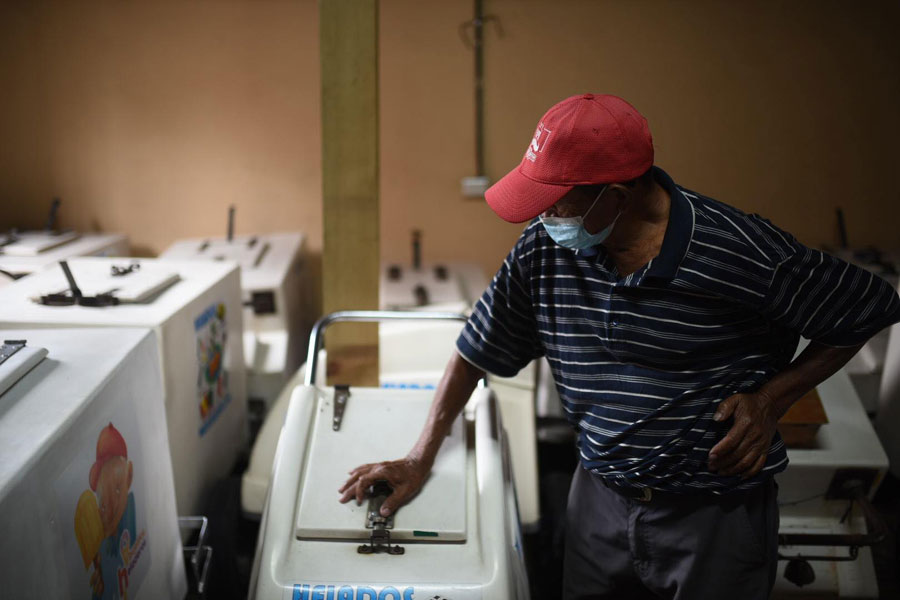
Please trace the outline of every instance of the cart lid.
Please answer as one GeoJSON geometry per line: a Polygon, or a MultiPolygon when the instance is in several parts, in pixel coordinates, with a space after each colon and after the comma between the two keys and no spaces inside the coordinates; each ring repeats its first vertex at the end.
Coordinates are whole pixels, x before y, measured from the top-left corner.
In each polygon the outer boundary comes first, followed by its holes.
{"type": "Polygon", "coordinates": [[[241,286],[244,291],[264,290],[278,287],[301,258],[306,237],[300,232],[284,232],[234,236],[231,242],[224,238],[196,238],[181,240],[174,243],[159,256],[164,259],[235,261],[241,266],[241,286]]]}
{"type": "MultiPolygon", "coordinates": [[[[301,480],[295,536],[302,539],[328,539],[369,540],[372,530],[366,527],[368,501],[357,507],[355,500],[340,505],[338,490],[347,479],[349,471],[362,464],[405,457],[415,443],[427,417],[434,392],[427,390],[398,390],[371,388],[350,388],[339,430],[333,430],[335,389],[327,387],[318,400],[301,480]]],[[[466,540],[467,464],[464,420],[459,417],[441,447],[428,480],[418,495],[395,513],[390,539],[400,541],[457,542],[466,540]]]]}
{"type": "MultiPolygon", "coordinates": [[[[110,292],[123,303],[141,303],[150,300],[153,296],[175,284],[179,279],[179,275],[169,265],[152,262],[127,259],[114,261],[88,261],[74,260],[69,265],[76,283],[85,296],[94,296],[110,292]],[[118,275],[113,274],[115,269],[128,272],[118,275]]],[[[70,288],[61,268],[50,269],[50,274],[43,283],[45,288],[41,295],[55,293],[67,293],[70,288]]],[[[39,296],[33,299],[39,300],[39,296]]]]}
{"type": "Polygon", "coordinates": [[[95,295],[97,288],[90,285],[91,273],[101,274],[109,282],[99,288],[105,292],[116,286],[123,291],[113,293],[122,302],[118,305],[102,307],[82,306],[53,306],[43,305],[32,300],[52,292],[67,290],[68,286],[62,268],[56,262],[30,275],[0,288],[0,326],[13,326],[18,328],[26,325],[43,326],[52,325],[89,326],[157,327],[167,323],[180,312],[206,294],[214,292],[209,301],[228,301],[239,276],[239,267],[233,263],[216,263],[151,259],[138,259],[142,269],[121,278],[108,276],[113,266],[126,267],[137,259],[94,257],[76,257],[68,260],[68,266],[84,296],[95,295]],[[169,284],[176,273],[178,283],[155,292],[157,281],[152,277],[161,273],[163,278],[162,283],[169,284]],[[140,289],[147,280],[143,277],[151,277],[151,283],[140,289]],[[144,302],[134,302],[144,297],[144,302]]]}
{"type": "Polygon", "coordinates": [[[89,233],[82,234],[76,239],[62,245],[43,251],[39,255],[25,256],[17,256],[0,252],[0,268],[10,273],[18,275],[33,273],[52,263],[81,256],[111,256],[120,255],[127,247],[127,237],[123,234],[89,233]]]}
{"type": "Polygon", "coordinates": [[[36,256],[46,251],[68,243],[78,238],[79,234],[72,231],[65,231],[56,233],[52,232],[35,231],[33,232],[24,232],[16,235],[16,240],[2,247],[2,253],[12,256],[36,256]]]}
{"type": "Polygon", "coordinates": [[[230,241],[226,239],[209,239],[198,245],[196,249],[196,255],[190,258],[198,258],[222,261],[229,260],[239,263],[242,269],[246,270],[258,267],[271,247],[264,237],[250,236],[239,236],[230,241]]]}

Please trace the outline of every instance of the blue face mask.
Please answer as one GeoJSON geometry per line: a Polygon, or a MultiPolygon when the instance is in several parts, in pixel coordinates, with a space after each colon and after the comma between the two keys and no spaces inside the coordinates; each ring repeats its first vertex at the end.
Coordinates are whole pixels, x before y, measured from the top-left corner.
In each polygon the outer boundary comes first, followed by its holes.
{"type": "Polygon", "coordinates": [[[582,250],[591,248],[605,241],[611,233],[615,224],[621,213],[619,211],[611,224],[599,232],[592,234],[588,233],[584,226],[583,221],[609,186],[605,186],[583,216],[573,217],[539,217],[549,236],[559,245],[574,250],[582,250]]]}

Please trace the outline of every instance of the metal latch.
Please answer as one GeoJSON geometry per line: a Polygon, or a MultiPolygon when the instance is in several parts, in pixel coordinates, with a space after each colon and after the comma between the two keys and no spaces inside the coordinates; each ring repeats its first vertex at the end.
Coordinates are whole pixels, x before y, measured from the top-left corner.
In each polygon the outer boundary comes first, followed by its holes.
{"type": "Polygon", "coordinates": [[[130,265],[126,266],[111,265],[110,273],[112,277],[122,277],[132,273],[136,271],[140,270],[141,265],[137,262],[132,262],[130,265]]]}
{"type": "Polygon", "coordinates": [[[9,358],[26,346],[26,340],[5,340],[0,348],[0,364],[4,363],[9,358]]]}
{"type": "Polygon", "coordinates": [[[358,546],[358,554],[370,554],[385,553],[395,555],[401,555],[405,553],[405,549],[398,545],[391,545],[390,530],[394,524],[393,515],[386,517],[381,515],[380,511],[384,501],[393,491],[386,481],[377,481],[369,491],[369,501],[366,516],[366,528],[372,530],[368,544],[358,546]]]}
{"type": "Polygon", "coordinates": [[[333,430],[338,431],[341,425],[344,411],[348,400],[350,396],[349,385],[335,385],[334,399],[333,430]]]}

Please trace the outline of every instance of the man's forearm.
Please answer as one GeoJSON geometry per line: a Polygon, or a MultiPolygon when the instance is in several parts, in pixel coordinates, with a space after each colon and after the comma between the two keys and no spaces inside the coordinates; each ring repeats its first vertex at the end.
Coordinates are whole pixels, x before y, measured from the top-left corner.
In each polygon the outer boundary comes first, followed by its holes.
{"type": "Polygon", "coordinates": [[[797,400],[841,368],[863,345],[843,348],[827,346],[816,342],[811,342],[801,354],[785,369],[760,388],[759,393],[771,398],[780,419],[797,400]]]}
{"type": "Polygon", "coordinates": [[[418,440],[409,454],[410,458],[431,466],[442,442],[450,430],[454,421],[463,409],[476,386],[479,379],[484,376],[484,372],[478,369],[454,352],[439,383],[426,423],[418,440]]]}

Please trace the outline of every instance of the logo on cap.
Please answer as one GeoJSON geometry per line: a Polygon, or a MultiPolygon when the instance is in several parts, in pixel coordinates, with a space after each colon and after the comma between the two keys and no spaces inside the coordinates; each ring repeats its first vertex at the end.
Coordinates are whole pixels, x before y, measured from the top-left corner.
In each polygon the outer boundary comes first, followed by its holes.
{"type": "Polygon", "coordinates": [[[543,122],[539,123],[539,124],[533,139],[526,152],[526,158],[532,162],[536,162],[537,154],[542,153],[552,132],[551,130],[545,128],[543,122]]]}

